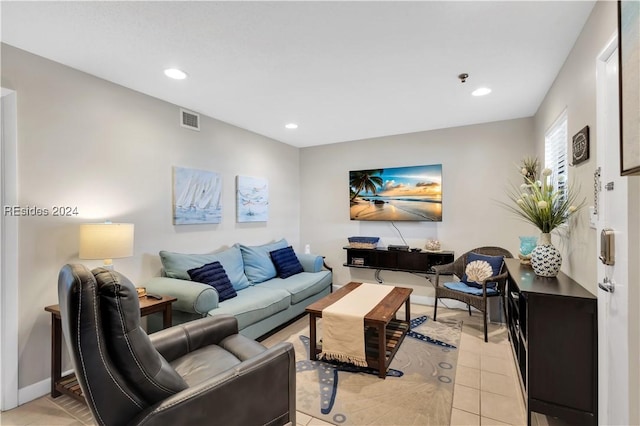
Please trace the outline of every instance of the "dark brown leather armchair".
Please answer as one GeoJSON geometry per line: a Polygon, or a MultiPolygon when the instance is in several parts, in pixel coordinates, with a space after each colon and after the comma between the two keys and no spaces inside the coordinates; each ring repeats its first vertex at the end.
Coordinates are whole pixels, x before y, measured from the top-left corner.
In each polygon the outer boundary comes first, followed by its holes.
{"type": "Polygon", "coordinates": [[[60,271],[58,284],[59,300],[63,331],[79,384],[96,423],[100,425],[270,425],[295,424],[295,359],[292,344],[284,342],[268,349],[259,343],[238,334],[237,321],[233,316],[217,316],[204,318],[147,335],[140,326],[139,300],[134,285],[125,277],[117,272],[100,268],[90,271],[82,265],[65,265],[60,271]]]}
{"type": "Polygon", "coordinates": [[[484,341],[488,342],[487,323],[487,299],[493,297],[502,297],[503,312],[505,308],[505,301],[504,299],[507,275],[506,269],[503,262],[498,274],[487,278],[479,283],[480,289],[467,286],[462,283],[456,283],[448,289],[447,283],[441,284],[441,275],[454,275],[462,280],[468,261],[469,254],[472,253],[489,256],[501,256],[504,258],[513,258],[512,254],[507,250],[500,247],[489,246],[476,248],[465,253],[450,264],[434,266],[435,274],[435,293],[434,320],[436,320],[437,312],[438,299],[443,298],[454,299],[467,304],[471,316],[471,306],[477,309],[483,314],[484,326],[484,341]],[[496,283],[494,287],[489,288],[487,283],[496,283]]]}

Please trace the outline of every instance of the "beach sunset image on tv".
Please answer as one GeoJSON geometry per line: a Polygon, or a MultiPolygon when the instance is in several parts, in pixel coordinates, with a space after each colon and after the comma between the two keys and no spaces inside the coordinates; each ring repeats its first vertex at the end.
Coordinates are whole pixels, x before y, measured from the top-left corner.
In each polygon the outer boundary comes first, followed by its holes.
{"type": "Polygon", "coordinates": [[[349,171],[350,201],[350,220],[387,221],[442,221],[442,164],[430,165],[349,171]]]}

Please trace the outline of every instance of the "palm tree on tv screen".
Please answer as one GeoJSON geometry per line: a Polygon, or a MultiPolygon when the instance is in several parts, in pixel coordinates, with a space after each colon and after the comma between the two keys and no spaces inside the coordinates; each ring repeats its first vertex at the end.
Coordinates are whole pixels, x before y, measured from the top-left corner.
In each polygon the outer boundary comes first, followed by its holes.
{"type": "Polygon", "coordinates": [[[383,174],[383,169],[376,169],[372,170],[366,170],[350,172],[350,184],[352,195],[350,201],[352,201],[364,190],[376,194],[379,186],[380,188],[383,184],[383,180],[381,176],[375,176],[383,174]]]}

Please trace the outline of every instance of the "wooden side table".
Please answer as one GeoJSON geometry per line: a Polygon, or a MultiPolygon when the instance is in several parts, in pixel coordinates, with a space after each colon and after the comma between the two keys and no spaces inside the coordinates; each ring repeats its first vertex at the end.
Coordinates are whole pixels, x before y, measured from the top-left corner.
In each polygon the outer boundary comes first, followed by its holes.
{"type": "MultiPolygon", "coordinates": [[[[61,319],[59,305],[53,305],[45,307],[45,311],[50,312],[52,317],[51,334],[51,397],[55,398],[64,393],[84,403],[84,398],[79,383],[77,382],[74,372],[62,377],[62,332],[61,319]]],[[[163,327],[166,328],[172,326],[172,304],[178,298],[163,295],[161,300],[156,299],[144,296],[139,298],[140,306],[140,315],[144,316],[159,312],[163,313],[163,327]]]]}

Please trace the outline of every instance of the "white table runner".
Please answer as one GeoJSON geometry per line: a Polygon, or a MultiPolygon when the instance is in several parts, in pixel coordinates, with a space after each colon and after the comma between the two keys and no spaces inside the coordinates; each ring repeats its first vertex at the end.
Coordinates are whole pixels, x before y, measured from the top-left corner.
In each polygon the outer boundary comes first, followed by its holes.
{"type": "Polygon", "coordinates": [[[365,349],[364,326],[364,316],[386,297],[394,288],[390,286],[364,283],[322,311],[322,352],[319,359],[347,362],[360,366],[367,366],[365,349]]]}

